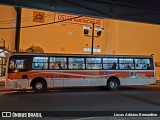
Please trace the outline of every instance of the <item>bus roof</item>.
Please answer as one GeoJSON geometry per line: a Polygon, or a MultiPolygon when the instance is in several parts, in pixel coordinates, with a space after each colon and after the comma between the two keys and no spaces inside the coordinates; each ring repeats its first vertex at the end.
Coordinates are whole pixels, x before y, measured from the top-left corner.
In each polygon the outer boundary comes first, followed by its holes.
{"type": "Polygon", "coordinates": [[[104,54],[92,54],[94,55],[88,54],[68,54],[54,53],[29,53],[21,52],[17,53],[15,52],[11,54],[11,56],[18,55],[22,55],[37,56],[68,56],[75,57],[73,56],[86,57],[134,57],[149,58],[153,58],[153,54],[151,55],[118,55],[104,54]]]}

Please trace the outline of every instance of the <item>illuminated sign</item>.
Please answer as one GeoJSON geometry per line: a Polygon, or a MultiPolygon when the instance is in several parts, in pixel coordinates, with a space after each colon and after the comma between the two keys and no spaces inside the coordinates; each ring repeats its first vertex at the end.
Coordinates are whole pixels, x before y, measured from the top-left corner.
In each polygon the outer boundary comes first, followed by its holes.
{"type": "Polygon", "coordinates": [[[78,24],[82,25],[86,25],[90,26],[94,23],[95,26],[98,27],[102,27],[103,29],[103,19],[95,18],[88,17],[82,16],[79,17],[74,15],[64,14],[56,14],[56,21],[63,21],[65,23],[78,24]]]}
{"type": "Polygon", "coordinates": [[[45,12],[33,11],[33,21],[36,22],[44,23],[45,21],[45,12]]]}
{"type": "MultiPolygon", "coordinates": [[[[91,48],[83,48],[83,51],[86,52],[91,52],[91,48]]],[[[101,49],[95,49],[94,47],[93,52],[101,52],[101,49]]]]}

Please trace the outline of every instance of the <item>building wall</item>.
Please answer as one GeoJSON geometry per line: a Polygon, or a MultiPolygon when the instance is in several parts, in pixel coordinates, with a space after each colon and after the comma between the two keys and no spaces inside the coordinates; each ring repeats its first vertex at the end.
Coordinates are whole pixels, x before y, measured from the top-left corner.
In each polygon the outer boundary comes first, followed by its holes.
{"type": "Polygon", "coordinates": [[[15,51],[15,35],[16,29],[1,29],[4,28],[9,28],[16,27],[16,9],[15,11],[14,7],[4,6],[0,5],[0,29],[1,27],[0,32],[0,77],[4,76],[5,74],[6,63],[5,58],[6,57],[4,51],[5,49],[5,53],[7,51],[15,51]]]}
{"type": "MultiPolygon", "coordinates": [[[[12,7],[0,5],[0,28],[7,28],[16,27],[16,9],[15,11],[14,7],[12,7]]],[[[16,30],[14,29],[0,29],[0,41],[2,44],[2,39],[6,40],[5,41],[5,46],[7,50],[13,51],[15,50],[14,45],[15,47],[15,34],[16,30]]]]}
{"type": "MultiPolygon", "coordinates": [[[[83,25],[73,24],[68,24],[61,22],[63,23],[58,23],[41,26],[37,27],[25,28],[21,29],[21,36],[20,49],[24,50],[33,44],[36,45],[41,46],[47,54],[48,53],[64,53],[83,54],[90,54],[90,52],[85,52],[84,53],[83,48],[88,47],[90,48],[91,46],[91,38],[83,36],[83,25]]],[[[32,25],[43,24],[41,23],[33,22],[33,18],[32,18],[34,10],[28,9],[23,9],[22,12],[22,18],[31,18],[27,20],[29,21],[23,21],[22,19],[22,26],[28,26],[32,25]]],[[[95,38],[94,43],[95,48],[99,48],[103,51],[100,53],[105,53],[105,34],[101,34],[103,35],[99,38],[95,38]]],[[[55,18],[54,19],[54,14],[56,13],[50,12],[45,12],[46,17],[45,18],[45,23],[53,22],[55,18]]]]}
{"type": "MultiPolygon", "coordinates": [[[[97,54],[113,54],[117,55],[121,54],[126,55],[149,55],[154,54],[154,58],[155,62],[160,62],[160,51],[159,47],[160,41],[160,26],[158,25],[148,24],[133,22],[122,21],[118,20],[106,19],[104,21],[104,31],[102,32],[102,36],[99,38],[95,38],[94,44],[94,48],[99,48],[103,51],[97,54]]],[[[56,23],[58,24],[52,24],[44,26],[37,27],[25,28],[21,29],[21,34],[20,49],[24,50],[25,49],[32,45],[32,44],[41,46],[44,50],[45,52],[54,53],[67,53],[86,54],[90,54],[90,52],[84,52],[83,49],[85,47],[91,47],[91,38],[85,37],[83,34],[83,26],[79,25],[60,23],[56,23]]],[[[35,25],[39,24],[40,23],[33,22],[32,15],[33,17],[33,10],[29,9],[23,9],[22,12],[22,26],[35,25]],[[25,18],[30,18],[26,21],[25,18]]],[[[54,20],[54,16],[52,12],[46,12],[44,13],[48,16],[47,17],[45,17],[45,24],[54,20]]],[[[160,79],[160,68],[156,67],[156,73],[157,79],[160,79]]]]}
{"type": "Polygon", "coordinates": [[[107,35],[105,36],[106,38],[106,50],[105,54],[117,54],[118,42],[118,34],[119,30],[118,29],[119,21],[115,20],[107,19],[104,24],[105,24],[105,28],[103,29],[106,29],[106,33],[103,33],[107,35]]]}
{"type": "MultiPolygon", "coordinates": [[[[125,55],[149,55],[154,54],[154,61],[156,62],[160,62],[160,51],[159,47],[160,41],[160,27],[159,25],[147,24],[134,22],[130,22],[114,20],[107,20],[109,21],[108,24],[109,24],[108,29],[108,34],[106,44],[106,49],[107,47],[106,53],[109,54],[115,54],[120,55],[118,54],[125,55]]],[[[160,69],[159,67],[155,67],[156,69],[156,78],[160,80],[160,69]]]]}

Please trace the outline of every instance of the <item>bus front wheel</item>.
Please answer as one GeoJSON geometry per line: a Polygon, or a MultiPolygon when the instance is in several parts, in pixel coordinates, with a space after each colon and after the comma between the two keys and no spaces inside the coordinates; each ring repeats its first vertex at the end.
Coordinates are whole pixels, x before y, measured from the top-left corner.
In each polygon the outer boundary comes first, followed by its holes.
{"type": "Polygon", "coordinates": [[[107,83],[107,88],[110,90],[117,90],[118,89],[120,84],[119,85],[119,80],[115,78],[111,78],[107,83]]]}
{"type": "Polygon", "coordinates": [[[34,81],[34,83],[32,85],[33,90],[37,93],[41,93],[46,91],[47,90],[47,86],[46,82],[45,82],[41,80],[36,80],[38,81],[34,81]]]}

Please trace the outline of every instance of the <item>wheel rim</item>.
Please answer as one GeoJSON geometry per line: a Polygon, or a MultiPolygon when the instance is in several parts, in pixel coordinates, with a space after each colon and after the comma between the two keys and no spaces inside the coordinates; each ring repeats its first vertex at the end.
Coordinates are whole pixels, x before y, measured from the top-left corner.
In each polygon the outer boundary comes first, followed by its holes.
{"type": "Polygon", "coordinates": [[[43,86],[42,83],[37,83],[36,86],[37,89],[42,89],[43,86]]]}
{"type": "Polygon", "coordinates": [[[117,84],[115,82],[111,81],[110,84],[111,89],[112,88],[116,88],[117,86],[117,84]]]}

